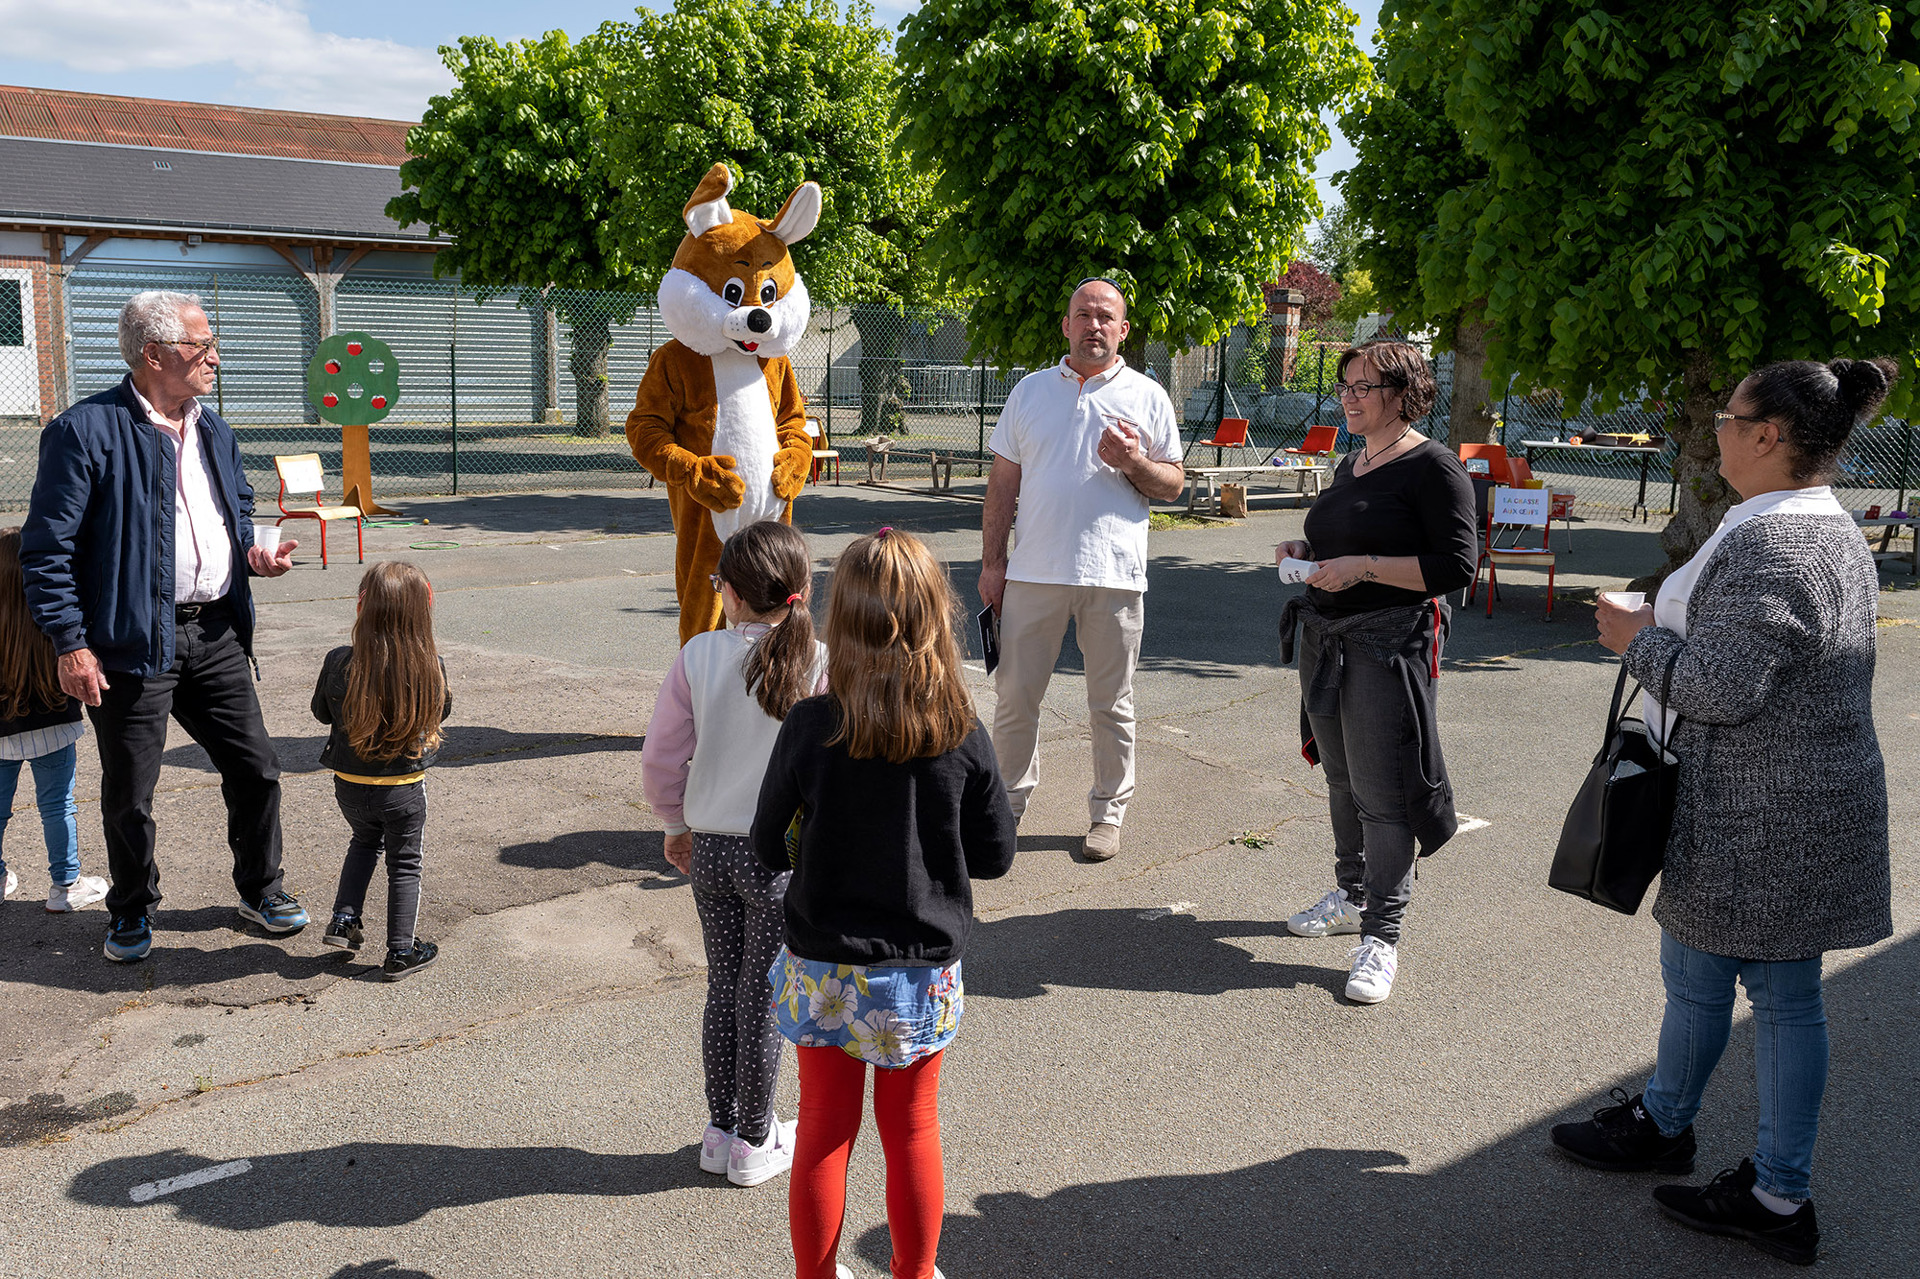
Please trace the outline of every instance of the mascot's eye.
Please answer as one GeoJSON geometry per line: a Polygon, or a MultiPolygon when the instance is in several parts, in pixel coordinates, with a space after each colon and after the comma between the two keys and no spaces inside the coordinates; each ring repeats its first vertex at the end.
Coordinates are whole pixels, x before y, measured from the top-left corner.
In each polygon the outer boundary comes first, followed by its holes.
{"type": "Polygon", "coordinates": [[[760,300],[763,306],[772,306],[778,299],[778,290],[776,285],[771,279],[762,283],[760,291],[760,300]]]}
{"type": "Polygon", "coordinates": [[[740,280],[736,278],[728,281],[721,291],[722,298],[731,306],[739,307],[745,296],[745,284],[740,280]]]}

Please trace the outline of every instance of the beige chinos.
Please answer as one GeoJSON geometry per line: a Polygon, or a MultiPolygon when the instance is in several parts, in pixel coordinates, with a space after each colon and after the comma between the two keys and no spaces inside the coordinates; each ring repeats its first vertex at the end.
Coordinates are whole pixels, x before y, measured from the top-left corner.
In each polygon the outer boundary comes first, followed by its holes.
{"type": "Polygon", "coordinates": [[[1135,724],[1132,684],[1140,649],[1144,615],[1144,592],[1123,589],[1044,584],[1010,580],[1006,584],[1001,615],[1000,659],[995,673],[997,697],[992,734],[998,762],[1016,819],[1022,814],[1037,783],[1040,710],[1071,619],[1084,664],[1094,763],[1094,783],[1088,797],[1091,822],[1120,826],[1135,787],[1135,724]]]}

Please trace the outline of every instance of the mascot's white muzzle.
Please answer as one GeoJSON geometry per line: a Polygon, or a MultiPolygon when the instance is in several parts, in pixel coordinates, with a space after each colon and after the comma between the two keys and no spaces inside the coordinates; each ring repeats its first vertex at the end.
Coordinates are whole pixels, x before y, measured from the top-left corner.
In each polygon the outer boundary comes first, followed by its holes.
{"type": "Polygon", "coordinates": [[[722,322],[722,331],[726,337],[740,345],[747,353],[756,353],[760,344],[771,339],[775,325],[774,315],[767,307],[757,305],[750,307],[741,307],[730,312],[722,322]]]}
{"type": "Polygon", "coordinates": [[[767,359],[789,355],[806,332],[812,306],[804,283],[797,275],[787,293],[768,305],[732,306],[698,276],[676,267],[665,274],[658,294],[662,318],[675,338],[698,353],[711,356],[728,350],[767,359]]]}

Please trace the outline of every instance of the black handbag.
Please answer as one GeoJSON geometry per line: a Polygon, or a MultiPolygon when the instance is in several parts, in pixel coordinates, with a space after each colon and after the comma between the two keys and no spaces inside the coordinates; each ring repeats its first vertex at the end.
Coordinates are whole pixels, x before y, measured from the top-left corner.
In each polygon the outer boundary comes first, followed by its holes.
{"type": "MultiPolygon", "coordinates": [[[[1655,743],[1643,719],[1621,716],[1627,673],[1622,663],[1613,696],[1604,743],[1571,806],[1563,828],[1548,877],[1549,886],[1626,914],[1635,914],[1653,879],[1661,872],[1677,796],[1679,761],[1673,754],[1655,743]]],[[[1664,673],[1661,706],[1669,707],[1673,668],[1679,652],[1670,657],[1664,673]]],[[[1666,738],[1670,742],[1678,720],[1669,709],[1666,738]]]]}

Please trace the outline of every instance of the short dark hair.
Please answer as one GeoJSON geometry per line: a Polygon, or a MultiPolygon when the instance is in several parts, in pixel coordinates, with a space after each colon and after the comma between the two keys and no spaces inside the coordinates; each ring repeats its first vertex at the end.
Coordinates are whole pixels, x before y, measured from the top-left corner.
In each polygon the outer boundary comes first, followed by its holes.
{"type": "Polygon", "coordinates": [[[1071,299],[1084,285],[1097,282],[1106,284],[1114,289],[1122,301],[1122,319],[1127,318],[1130,308],[1130,302],[1126,289],[1116,280],[1106,275],[1094,275],[1085,277],[1078,281],[1070,292],[1069,301],[1069,310],[1071,311],[1071,299]]]}
{"type": "Polygon", "coordinates": [[[1431,365],[1419,348],[1407,342],[1393,339],[1375,339],[1351,347],[1341,353],[1336,367],[1336,378],[1344,380],[1346,366],[1354,359],[1363,356],[1372,364],[1384,384],[1398,390],[1402,397],[1400,416],[1403,421],[1412,422],[1426,416],[1437,400],[1437,388],[1431,365]]]}
{"type": "Polygon", "coordinates": [[[1855,427],[1870,419],[1885,400],[1899,368],[1885,356],[1867,360],[1839,359],[1826,363],[1809,360],[1783,361],[1761,367],[1745,378],[1753,416],[1778,423],[1791,454],[1793,478],[1802,482],[1828,474],[1855,427]]]}

